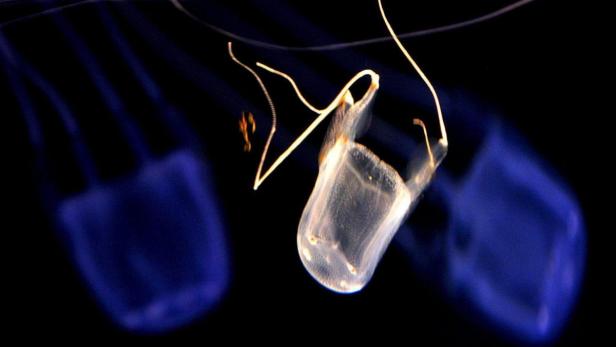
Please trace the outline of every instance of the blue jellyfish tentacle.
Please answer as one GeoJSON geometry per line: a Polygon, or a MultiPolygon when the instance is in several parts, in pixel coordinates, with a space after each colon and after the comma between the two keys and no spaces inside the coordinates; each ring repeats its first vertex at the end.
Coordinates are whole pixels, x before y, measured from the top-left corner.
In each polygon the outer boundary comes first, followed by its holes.
{"type": "Polygon", "coordinates": [[[136,124],[129,116],[120,97],[116,92],[111,83],[105,76],[96,58],[76,32],[68,20],[60,14],[53,14],[54,21],[68,40],[94,83],[105,103],[110,110],[116,121],[119,124],[124,135],[128,138],[129,144],[136,155],[138,160],[143,163],[149,161],[151,156],[150,152],[136,124]]]}
{"type": "MultiPolygon", "coordinates": [[[[58,113],[63,125],[71,139],[71,147],[78,160],[80,169],[85,177],[86,183],[90,186],[96,185],[99,179],[96,168],[79,128],[77,122],[70,109],[56,90],[49,82],[14,49],[10,46],[7,40],[0,33],[0,42],[4,55],[13,68],[27,76],[47,97],[51,102],[58,113]]],[[[30,122],[35,127],[31,130],[38,134],[42,141],[42,133],[37,122],[30,122]]],[[[33,145],[42,148],[43,144],[42,142],[34,142],[33,145]]],[[[27,118],[27,121],[33,121],[35,118],[27,118]]],[[[38,141],[35,137],[34,141],[38,141]]]]}
{"type": "Polygon", "coordinates": [[[118,27],[110,13],[106,4],[98,4],[98,13],[112,40],[125,62],[128,64],[148,96],[157,107],[159,112],[157,113],[167,125],[169,125],[176,138],[187,144],[191,148],[198,150],[201,146],[199,140],[191,130],[179,113],[177,109],[166,100],[161,89],[157,85],[153,78],[144,67],[142,63],[124,37],[120,32],[118,27]]]}
{"type": "Polygon", "coordinates": [[[37,151],[43,148],[44,142],[44,137],[39,123],[37,119],[36,112],[25,87],[22,81],[17,75],[15,71],[16,62],[16,58],[13,53],[11,48],[8,47],[8,43],[0,32],[0,49],[2,52],[2,61],[10,81],[12,89],[16,97],[26,122],[28,136],[31,144],[37,151]]]}

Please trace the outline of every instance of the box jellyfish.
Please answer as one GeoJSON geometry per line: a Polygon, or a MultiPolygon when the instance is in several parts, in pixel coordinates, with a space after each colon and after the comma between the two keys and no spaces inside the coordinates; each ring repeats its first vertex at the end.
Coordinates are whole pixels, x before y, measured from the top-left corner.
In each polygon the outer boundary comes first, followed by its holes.
{"type": "MultiPolygon", "coordinates": [[[[112,20],[105,11],[101,11],[102,24],[107,28],[123,60],[129,65],[151,100],[159,106],[161,119],[183,145],[160,158],[153,157],[136,124],[124,109],[123,103],[101,70],[95,57],[68,22],[62,18],[56,18],[57,25],[62,29],[114,118],[140,163],[137,171],[110,182],[103,181],[99,178],[75,117],[54,86],[45,79],[0,37],[0,47],[13,75],[12,82],[18,87],[20,74],[32,81],[49,100],[62,119],[64,128],[73,141],[73,149],[89,185],[84,191],[67,197],[60,195],[54,196],[52,210],[60,234],[67,246],[75,263],[100,304],[116,323],[126,329],[145,332],[161,332],[177,327],[212,309],[222,298],[227,288],[229,267],[223,225],[212,186],[212,179],[208,168],[196,153],[195,141],[190,140],[177,117],[169,117],[172,109],[122,37],[112,20]]],[[[24,113],[34,147],[45,145],[40,139],[42,132],[31,109],[24,107],[24,113]]],[[[23,88],[13,88],[20,102],[27,98],[23,88]]],[[[24,100],[22,107],[31,104],[24,100]]]]}
{"type": "Polygon", "coordinates": [[[546,342],[557,338],[577,302],[585,264],[586,236],[580,208],[569,190],[509,126],[493,119],[478,119],[467,111],[476,109],[466,98],[461,105],[450,105],[449,120],[456,123],[486,124],[480,132],[482,137],[467,142],[481,141],[481,145],[464,177],[456,181],[445,171],[433,182],[431,212],[444,217],[443,222],[404,226],[398,234],[396,241],[412,260],[415,266],[442,288],[466,317],[507,336],[526,342],[546,342]]]}
{"type": "Polygon", "coordinates": [[[449,269],[447,274],[450,288],[457,298],[470,301],[481,314],[491,317],[495,325],[519,338],[531,341],[546,341],[557,335],[575,303],[584,267],[585,249],[585,232],[579,207],[562,183],[549,175],[535,156],[500,125],[496,124],[491,131],[469,174],[452,197],[451,218],[447,247],[449,269]]]}
{"type": "Polygon", "coordinates": [[[275,131],[276,115],[272,100],[265,86],[257,73],[235,57],[229,43],[229,54],[233,60],[247,70],[256,78],[268,101],[272,114],[272,126],[256,175],[254,186],[255,190],[307,136],[331,113],[336,109],[336,114],[330,126],[321,150],[319,173],[316,183],[299,222],[297,244],[300,257],[307,271],[322,285],[336,292],[349,293],[359,291],[367,284],[383,254],[400,225],[431,180],[438,166],[446,155],[448,144],[446,132],[438,97],[432,85],[397,37],[386,17],[380,0],[379,8],[386,27],[403,54],[428,87],[434,99],[442,137],[437,141],[430,143],[424,123],[417,119],[413,122],[422,127],[427,146],[411,171],[410,179],[405,182],[395,170],[366,147],[354,141],[367,122],[370,106],[379,87],[379,76],[371,70],[364,70],[355,75],[342,89],[336,98],[324,109],[317,109],[305,99],[294,81],[289,75],[261,63],[257,66],[288,80],[303,103],[318,116],[313,122],[273,163],[261,176],[261,171],[271,139],[275,131]],[[360,100],[355,102],[349,90],[354,83],[365,75],[371,78],[371,84],[360,100]]]}

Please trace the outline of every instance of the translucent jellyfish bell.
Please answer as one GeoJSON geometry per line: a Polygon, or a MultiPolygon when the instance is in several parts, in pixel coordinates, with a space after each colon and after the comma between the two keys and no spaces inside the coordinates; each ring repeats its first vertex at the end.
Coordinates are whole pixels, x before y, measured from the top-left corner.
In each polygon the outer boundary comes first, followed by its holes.
{"type": "Polygon", "coordinates": [[[297,237],[299,255],[307,271],[320,283],[332,290],[339,292],[354,292],[362,289],[372,276],[377,265],[394,235],[425,187],[429,182],[436,168],[431,156],[426,156],[419,161],[408,182],[404,182],[396,170],[381,160],[368,148],[354,141],[359,125],[365,122],[378,85],[374,82],[360,101],[354,104],[348,92],[345,98],[344,104],[340,105],[331,126],[324,144],[318,178],[300,220],[297,237]]]}
{"type": "Polygon", "coordinates": [[[360,290],[371,278],[376,266],[400,225],[431,179],[447,150],[447,138],[439,101],[433,86],[398,39],[387,19],[379,0],[379,7],[386,26],[399,48],[429,88],[435,102],[442,136],[434,145],[430,146],[426,128],[421,120],[415,119],[414,123],[422,127],[427,149],[412,168],[409,182],[405,182],[393,168],[381,160],[366,147],[353,141],[359,130],[367,123],[368,111],[379,85],[379,76],[372,70],[361,70],[343,87],[338,95],[326,108],[318,109],[305,99],[294,81],[289,75],[260,63],[257,66],[286,79],[290,82],[300,100],[318,116],[310,125],[273,163],[262,176],[261,172],[268,148],[276,128],[276,112],[267,89],[256,72],[234,56],[230,42],[228,47],[231,59],[247,70],[256,78],[268,101],[272,114],[272,127],[257,170],[254,186],[255,190],[281,163],[331,112],[336,111],[321,151],[319,174],[313,191],[302,214],[297,235],[297,244],[300,257],[307,271],[320,283],[333,291],[350,293],[360,290]],[[354,102],[349,90],[356,81],[365,76],[371,77],[371,84],[361,100],[354,102]]]}
{"type": "Polygon", "coordinates": [[[550,341],[559,335],[577,301],[585,265],[586,235],[581,210],[576,200],[564,183],[528,148],[514,131],[497,122],[489,129],[489,133],[469,172],[456,191],[451,192],[450,221],[444,251],[447,255],[445,281],[451,294],[479,313],[483,321],[491,321],[495,327],[521,340],[535,343],[550,341]]]}
{"type": "MultiPolygon", "coordinates": [[[[335,134],[334,144],[327,152],[321,163],[316,184],[303,212],[298,228],[297,243],[301,260],[308,272],[319,282],[330,289],[341,292],[353,292],[361,289],[370,279],[381,256],[406,215],[413,197],[396,171],[364,146],[355,142],[343,134],[335,134]]],[[[344,105],[337,116],[353,122],[353,116],[362,117],[367,112],[363,103],[344,112],[344,105]]],[[[372,98],[373,92],[366,97],[372,98]]]]}

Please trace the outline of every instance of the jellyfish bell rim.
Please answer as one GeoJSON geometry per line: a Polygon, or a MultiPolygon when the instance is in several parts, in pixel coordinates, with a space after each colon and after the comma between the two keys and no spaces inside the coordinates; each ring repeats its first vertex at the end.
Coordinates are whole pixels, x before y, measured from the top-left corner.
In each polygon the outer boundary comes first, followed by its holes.
{"type": "Polygon", "coordinates": [[[84,285],[97,304],[107,315],[113,323],[124,330],[143,333],[162,333],[176,329],[214,310],[224,299],[229,287],[231,278],[231,262],[225,228],[220,215],[221,211],[215,199],[209,167],[194,150],[181,148],[167,154],[158,160],[147,163],[138,171],[112,181],[107,184],[112,188],[107,188],[105,183],[91,188],[82,193],[58,201],[54,209],[55,221],[62,240],[76,266],[84,285]],[[91,205],[109,195],[113,195],[112,190],[124,187],[138,192],[143,188],[133,187],[149,183],[163,179],[168,183],[179,180],[190,192],[179,191],[180,195],[189,194],[185,198],[202,207],[198,224],[189,228],[208,228],[202,230],[201,240],[194,240],[203,244],[198,248],[208,248],[208,257],[199,259],[201,264],[195,274],[190,274],[191,279],[183,278],[183,284],[177,287],[170,287],[160,292],[155,292],[151,299],[132,304],[128,294],[111,294],[118,291],[113,281],[108,280],[109,273],[103,273],[97,260],[90,256],[83,245],[92,242],[87,240],[88,235],[82,235],[86,228],[83,222],[78,222],[79,207],[75,208],[70,206],[84,205],[89,199],[91,205]],[[208,259],[217,264],[205,264],[208,259]]]}

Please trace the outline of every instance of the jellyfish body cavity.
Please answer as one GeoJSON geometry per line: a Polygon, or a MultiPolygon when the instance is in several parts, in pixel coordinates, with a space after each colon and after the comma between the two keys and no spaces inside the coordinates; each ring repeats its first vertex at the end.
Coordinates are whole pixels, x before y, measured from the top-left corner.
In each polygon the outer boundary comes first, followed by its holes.
{"type": "Polygon", "coordinates": [[[300,220],[297,240],[300,257],[306,269],[318,282],[335,291],[342,292],[354,292],[362,289],[372,276],[378,262],[407,213],[413,197],[396,171],[363,146],[354,142],[340,139],[335,144],[321,165],[318,179],[300,220]]]}
{"type": "Polygon", "coordinates": [[[366,147],[353,140],[368,114],[369,107],[378,87],[374,82],[369,90],[359,102],[352,104],[352,98],[347,97],[345,103],[340,105],[326,137],[322,152],[318,178],[304,210],[298,227],[297,242],[299,254],[305,268],[319,283],[336,292],[349,293],[361,290],[371,278],[377,265],[394,235],[434,173],[434,167],[430,161],[423,160],[408,182],[404,182],[396,170],[382,160],[366,147]]]}
{"type": "Polygon", "coordinates": [[[448,141],[439,101],[433,86],[398,39],[386,18],[380,0],[379,6],[383,20],[392,37],[405,57],[426,84],[434,99],[442,137],[431,146],[424,123],[416,118],[413,123],[422,127],[427,148],[411,168],[409,181],[404,182],[396,170],[381,160],[366,147],[355,142],[355,138],[367,123],[369,108],[379,87],[379,75],[368,69],[362,70],[352,77],[328,106],[322,109],[315,107],[305,99],[292,76],[257,61],[258,67],[288,80],[302,103],[318,115],[313,121],[270,166],[262,175],[261,173],[269,145],[276,128],[276,114],[271,97],[257,72],[236,58],[230,42],[227,49],[231,59],[252,74],[259,84],[270,106],[272,114],[272,125],[256,173],[254,186],[255,191],[264,181],[331,112],[336,111],[328,131],[319,156],[319,174],[313,190],[304,210],[298,227],[297,244],[300,257],[307,271],[320,283],[331,290],[344,293],[351,293],[361,290],[371,278],[376,266],[397,230],[422,192],[430,182],[438,166],[447,153],[448,141]],[[363,76],[371,77],[371,84],[361,99],[355,103],[349,90],[363,76]]]}

